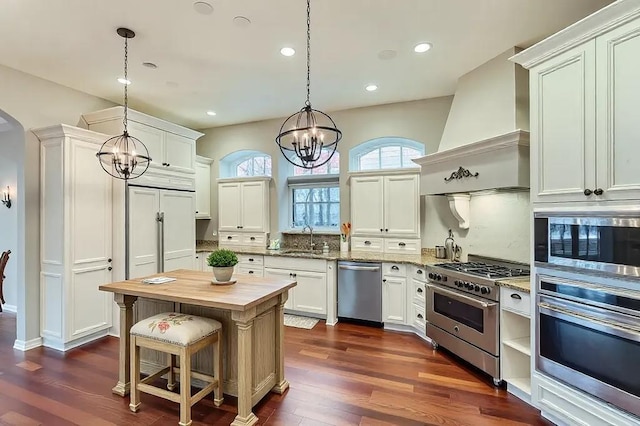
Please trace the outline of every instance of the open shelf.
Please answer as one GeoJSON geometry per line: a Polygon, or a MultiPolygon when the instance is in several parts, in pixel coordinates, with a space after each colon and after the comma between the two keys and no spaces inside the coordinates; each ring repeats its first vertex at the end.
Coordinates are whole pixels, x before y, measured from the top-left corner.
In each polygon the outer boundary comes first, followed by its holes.
{"type": "Polygon", "coordinates": [[[506,378],[507,384],[508,382],[508,387],[514,387],[523,392],[527,395],[531,395],[531,380],[530,376],[525,378],[506,378]]]}
{"type": "Polygon", "coordinates": [[[508,340],[503,341],[503,345],[508,346],[518,351],[527,356],[531,356],[531,344],[530,337],[529,336],[520,338],[516,339],[508,340]]]}

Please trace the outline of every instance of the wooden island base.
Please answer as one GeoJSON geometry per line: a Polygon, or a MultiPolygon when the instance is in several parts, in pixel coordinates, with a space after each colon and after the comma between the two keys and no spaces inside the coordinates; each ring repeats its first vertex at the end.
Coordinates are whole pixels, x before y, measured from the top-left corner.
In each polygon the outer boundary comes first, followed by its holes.
{"type": "MultiPolygon", "coordinates": [[[[130,388],[129,331],[134,322],[134,302],[136,318],[143,319],[160,312],[175,311],[217,319],[223,326],[223,375],[224,393],[238,397],[238,414],[232,425],[237,426],[253,425],[259,420],[251,410],[269,391],[284,393],[290,384],[284,377],[284,306],[288,296],[288,289],[296,285],[295,281],[276,280],[258,277],[238,275],[238,282],[230,286],[211,286],[211,273],[186,270],[178,270],[161,274],[178,279],[170,283],[157,285],[143,284],[140,279],[100,286],[101,290],[113,292],[120,309],[120,347],[119,380],[112,392],[121,396],[128,395],[130,388]]],[[[206,348],[198,353],[192,366],[195,371],[211,374],[213,370],[211,350],[206,348]]],[[[142,370],[151,369],[166,364],[166,355],[146,350],[141,354],[143,361],[142,370]]]]}

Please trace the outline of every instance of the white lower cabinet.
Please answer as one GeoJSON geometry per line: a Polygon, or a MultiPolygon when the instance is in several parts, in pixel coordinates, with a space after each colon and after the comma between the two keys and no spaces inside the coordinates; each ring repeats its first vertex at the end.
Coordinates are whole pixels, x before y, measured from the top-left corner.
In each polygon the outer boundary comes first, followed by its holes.
{"type": "Polygon", "coordinates": [[[536,372],[533,376],[533,397],[535,406],[540,410],[542,415],[559,425],[604,426],[635,426],[639,424],[638,418],[623,412],[603,402],[555,380],[536,372]]]}
{"type": "Polygon", "coordinates": [[[406,265],[389,263],[383,263],[382,296],[382,304],[383,322],[393,324],[406,324],[407,320],[407,302],[406,289],[407,285],[406,270],[406,265]]]}
{"type": "Polygon", "coordinates": [[[289,291],[289,298],[285,305],[286,309],[297,312],[306,313],[321,317],[335,317],[335,309],[329,309],[332,305],[331,300],[335,300],[335,293],[332,289],[335,285],[335,277],[330,275],[336,273],[334,262],[328,262],[324,260],[292,258],[276,256],[266,256],[264,260],[264,276],[283,279],[293,279],[297,280],[297,285],[289,291]]]}
{"type": "Polygon", "coordinates": [[[238,263],[235,270],[236,273],[241,274],[263,277],[264,275],[264,257],[261,255],[244,254],[240,254],[238,257],[238,263]]]}
{"type": "Polygon", "coordinates": [[[531,393],[531,348],[530,297],[528,293],[503,287],[500,290],[501,309],[500,317],[501,355],[500,361],[501,365],[502,379],[507,382],[508,391],[526,401],[530,401],[531,393]]]}
{"type": "Polygon", "coordinates": [[[197,252],[195,256],[195,261],[194,266],[196,270],[201,271],[211,271],[211,268],[208,266],[207,259],[211,252],[197,252]]]}

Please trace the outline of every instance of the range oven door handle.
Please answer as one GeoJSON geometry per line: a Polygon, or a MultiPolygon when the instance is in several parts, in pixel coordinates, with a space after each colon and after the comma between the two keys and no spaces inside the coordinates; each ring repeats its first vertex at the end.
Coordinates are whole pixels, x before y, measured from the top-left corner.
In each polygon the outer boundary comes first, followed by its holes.
{"type": "Polygon", "coordinates": [[[640,327],[632,327],[616,322],[603,320],[590,315],[572,310],[561,308],[545,302],[539,302],[538,307],[541,314],[549,315],[558,318],[564,318],[576,324],[582,325],[588,328],[595,329],[610,334],[640,342],[640,327]]]}
{"type": "Polygon", "coordinates": [[[430,288],[433,292],[437,292],[446,295],[446,296],[459,301],[465,303],[478,307],[486,309],[495,307],[498,303],[488,303],[478,299],[446,289],[442,287],[427,284],[427,287],[430,288]]]}

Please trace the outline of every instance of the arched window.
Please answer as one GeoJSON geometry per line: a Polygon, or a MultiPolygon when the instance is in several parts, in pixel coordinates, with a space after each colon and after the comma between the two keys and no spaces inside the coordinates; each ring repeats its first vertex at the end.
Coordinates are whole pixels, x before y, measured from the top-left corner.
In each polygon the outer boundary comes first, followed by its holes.
{"type": "Polygon", "coordinates": [[[272,176],[272,167],[271,156],[263,152],[252,150],[241,150],[229,154],[220,160],[220,177],[224,178],[233,177],[272,176]]]}
{"type": "Polygon", "coordinates": [[[396,137],[384,137],[367,141],[358,145],[350,150],[349,155],[351,171],[358,171],[397,168],[420,167],[410,160],[425,155],[425,149],[424,145],[418,142],[408,139],[396,137]]]}
{"type": "MultiPolygon", "coordinates": [[[[337,150],[326,164],[312,169],[307,169],[291,166],[287,180],[289,189],[289,221],[292,229],[300,229],[307,225],[315,229],[337,231],[340,223],[339,154],[337,150]]],[[[319,162],[325,161],[330,154],[329,150],[322,152],[319,162]]]]}

